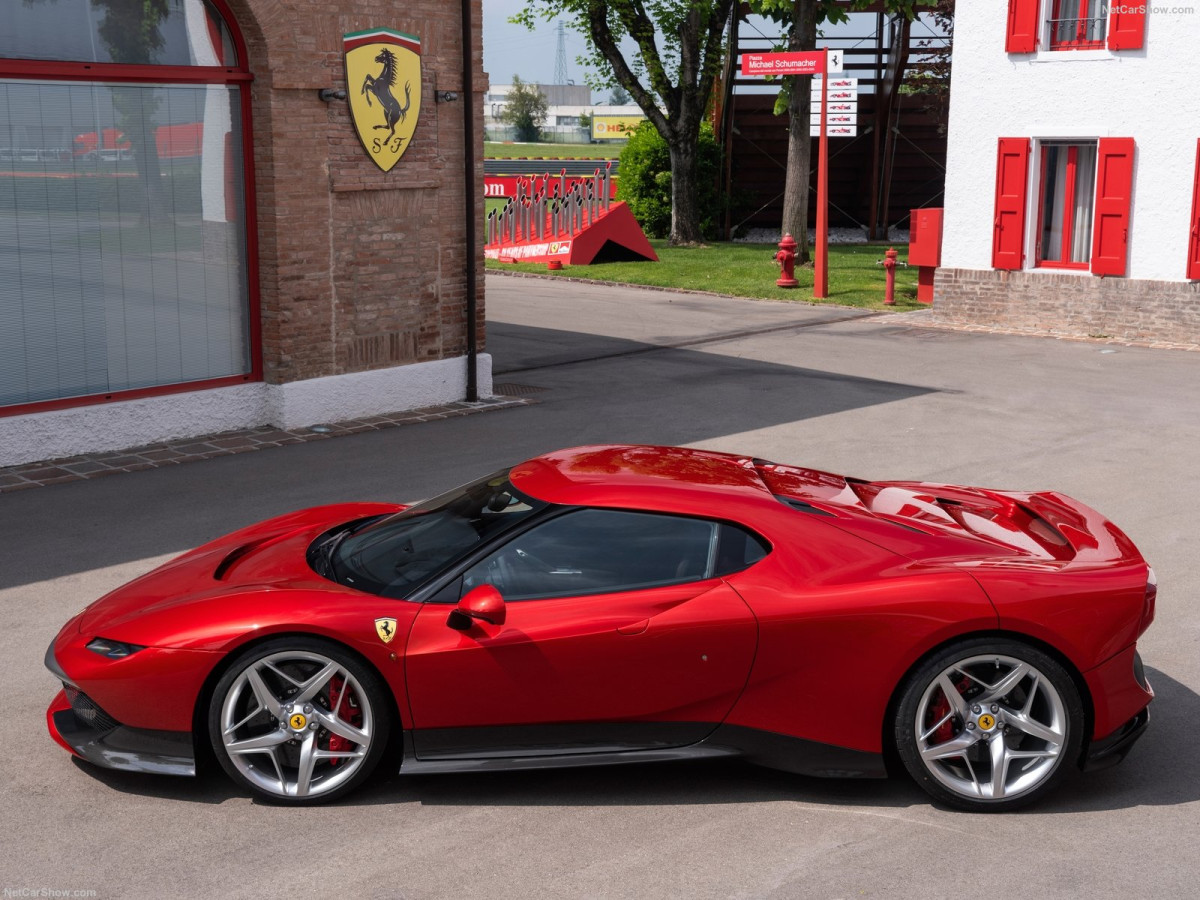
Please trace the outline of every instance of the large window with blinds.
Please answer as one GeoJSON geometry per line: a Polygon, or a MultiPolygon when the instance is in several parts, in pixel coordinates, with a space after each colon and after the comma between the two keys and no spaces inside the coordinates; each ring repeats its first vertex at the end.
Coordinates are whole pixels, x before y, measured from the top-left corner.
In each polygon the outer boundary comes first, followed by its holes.
{"type": "Polygon", "coordinates": [[[0,3],[0,413],[153,392],[258,378],[254,280],[246,170],[248,74],[240,41],[215,0],[25,0],[0,3]]]}

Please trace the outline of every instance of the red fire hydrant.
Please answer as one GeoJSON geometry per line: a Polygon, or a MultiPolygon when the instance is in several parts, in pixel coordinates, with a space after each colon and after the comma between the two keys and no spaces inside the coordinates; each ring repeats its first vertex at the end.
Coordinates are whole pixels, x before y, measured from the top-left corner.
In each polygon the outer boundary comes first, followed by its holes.
{"type": "Polygon", "coordinates": [[[894,288],[895,290],[895,272],[897,264],[898,252],[895,248],[889,248],[885,253],[885,259],[883,263],[886,275],[886,284],[884,305],[895,305],[894,288]]]}
{"type": "Polygon", "coordinates": [[[789,233],[784,235],[778,245],[780,249],[773,258],[781,268],[781,274],[776,283],[777,287],[788,288],[798,287],[799,283],[794,276],[794,272],[797,243],[789,233]]]}

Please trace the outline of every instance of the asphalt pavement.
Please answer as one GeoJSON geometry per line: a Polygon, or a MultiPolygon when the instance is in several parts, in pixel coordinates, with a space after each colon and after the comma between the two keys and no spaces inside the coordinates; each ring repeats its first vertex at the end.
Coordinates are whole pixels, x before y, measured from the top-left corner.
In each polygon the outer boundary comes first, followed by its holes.
{"type": "Polygon", "coordinates": [[[94,897],[378,897],[382,898],[675,897],[1168,897],[1193,895],[1200,876],[1195,840],[1200,826],[1200,745],[1191,730],[1200,719],[1200,632],[1196,458],[1200,440],[1200,353],[925,329],[912,318],[833,308],[488,276],[488,340],[497,383],[538,401],[533,405],[0,496],[0,663],[4,687],[0,803],[7,826],[0,856],[0,896],[40,896],[35,891],[94,891],[94,897]],[[1074,778],[1032,810],[983,816],[939,809],[907,781],[856,782],[806,779],[730,761],[503,774],[400,777],[332,806],[285,810],[249,799],[218,773],[191,780],[104,772],[73,761],[47,737],[43,710],[57,688],[41,657],[61,623],[97,596],[190,546],[252,521],[296,508],[340,500],[415,500],[542,451],[586,442],[692,444],[875,478],[906,478],[1067,492],[1106,513],[1136,541],[1159,575],[1158,620],[1140,644],[1157,697],[1148,732],[1122,766],[1074,778]]]}

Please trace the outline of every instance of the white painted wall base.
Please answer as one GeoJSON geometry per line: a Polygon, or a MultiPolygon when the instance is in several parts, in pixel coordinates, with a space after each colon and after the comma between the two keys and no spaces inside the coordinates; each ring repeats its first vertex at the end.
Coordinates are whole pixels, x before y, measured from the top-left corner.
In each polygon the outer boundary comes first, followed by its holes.
{"type": "MultiPolygon", "coordinates": [[[[466,396],[467,369],[465,357],[313,379],[279,385],[256,383],[0,418],[0,467],[98,452],[112,451],[158,442],[267,425],[290,429],[460,401],[466,396]]],[[[478,392],[482,398],[492,395],[491,355],[478,355],[478,392]]]]}

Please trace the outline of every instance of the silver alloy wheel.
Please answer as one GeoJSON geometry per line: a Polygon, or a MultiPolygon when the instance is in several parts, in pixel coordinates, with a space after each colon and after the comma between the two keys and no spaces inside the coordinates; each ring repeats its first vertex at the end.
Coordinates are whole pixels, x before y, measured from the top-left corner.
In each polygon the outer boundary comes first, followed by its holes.
{"type": "Polygon", "coordinates": [[[1070,719],[1062,696],[1050,678],[1026,661],[999,653],[973,656],[949,664],[927,686],[918,703],[913,725],[920,761],[932,777],[957,796],[973,800],[998,801],[1026,794],[1046,782],[1062,762],[1069,737],[1070,719]]]}
{"type": "Polygon", "coordinates": [[[288,798],[315,798],[330,793],[351,779],[368,758],[374,733],[375,712],[361,682],[343,664],[318,652],[296,649],[277,652],[250,662],[234,679],[226,691],[220,711],[220,739],[231,764],[250,783],[267,794],[288,798]]]}

